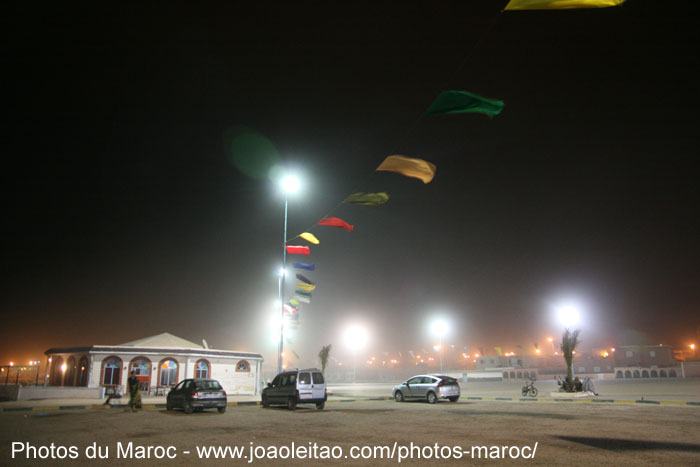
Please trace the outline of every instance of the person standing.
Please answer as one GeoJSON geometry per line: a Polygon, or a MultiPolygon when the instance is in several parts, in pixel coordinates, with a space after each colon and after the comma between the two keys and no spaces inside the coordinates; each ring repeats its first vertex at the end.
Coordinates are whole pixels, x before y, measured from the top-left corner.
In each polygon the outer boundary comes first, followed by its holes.
{"type": "Polygon", "coordinates": [[[129,407],[131,408],[132,412],[136,412],[136,407],[141,408],[141,398],[138,378],[136,376],[134,371],[132,371],[128,380],[127,386],[129,391],[129,407]]]}

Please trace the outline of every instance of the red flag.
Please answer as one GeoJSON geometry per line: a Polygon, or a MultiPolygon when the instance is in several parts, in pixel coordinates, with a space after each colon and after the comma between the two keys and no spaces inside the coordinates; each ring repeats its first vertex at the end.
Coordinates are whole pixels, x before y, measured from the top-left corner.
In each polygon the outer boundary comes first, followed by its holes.
{"type": "Polygon", "coordinates": [[[287,253],[292,254],[310,255],[310,250],[308,246],[301,246],[287,245],[286,247],[287,253]]]}
{"type": "Polygon", "coordinates": [[[339,227],[344,229],[351,232],[354,228],[354,226],[349,224],[343,220],[339,218],[333,217],[325,218],[318,222],[318,225],[327,226],[339,227]]]}

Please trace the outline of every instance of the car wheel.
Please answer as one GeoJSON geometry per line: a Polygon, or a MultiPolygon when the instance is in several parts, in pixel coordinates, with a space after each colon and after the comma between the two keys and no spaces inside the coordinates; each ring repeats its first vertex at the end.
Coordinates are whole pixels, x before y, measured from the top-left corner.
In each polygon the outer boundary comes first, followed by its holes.
{"type": "Polygon", "coordinates": [[[270,404],[269,403],[268,398],[265,396],[263,396],[261,401],[263,409],[264,408],[268,408],[270,404]]]}
{"type": "Polygon", "coordinates": [[[190,402],[188,401],[187,400],[184,404],[183,409],[186,414],[190,414],[193,413],[193,408],[190,402]]]}
{"type": "Polygon", "coordinates": [[[402,402],[405,400],[401,391],[396,391],[394,395],[396,402],[402,402]]]}
{"type": "Polygon", "coordinates": [[[427,401],[432,404],[436,403],[438,399],[435,393],[431,391],[432,392],[428,392],[427,397],[427,401]]]}
{"type": "Polygon", "coordinates": [[[325,405],[325,401],[320,402],[316,403],[316,407],[319,411],[320,410],[324,409],[325,405]]]}
{"type": "Polygon", "coordinates": [[[460,397],[451,397],[449,398],[450,402],[457,402],[459,398],[460,397]]]}
{"type": "Polygon", "coordinates": [[[295,410],[296,408],[297,402],[295,397],[289,397],[287,403],[287,408],[290,410],[295,410]]]}
{"type": "Polygon", "coordinates": [[[218,413],[222,414],[226,412],[226,406],[222,406],[224,407],[219,407],[217,408],[218,412],[218,413]]]}

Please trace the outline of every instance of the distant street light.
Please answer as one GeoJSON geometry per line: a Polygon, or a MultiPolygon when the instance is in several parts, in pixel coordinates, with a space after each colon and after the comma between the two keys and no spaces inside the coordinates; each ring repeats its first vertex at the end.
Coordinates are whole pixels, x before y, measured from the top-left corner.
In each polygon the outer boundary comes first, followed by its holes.
{"type": "Polygon", "coordinates": [[[288,195],[297,192],[300,186],[299,180],[294,175],[286,175],[281,181],[281,186],[284,192],[285,196],[283,241],[282,245],[283,249],[283,259],[282,268],[280,269],[278,294],[280,303],[281,316],[278,349],[278,373],[282,371],[283,367],[283,350],[284,328],[284,315],[285,311],[284,304],[284,296],[286,264],[286,253],[288,210],[288,195]]]}
{"type": "Polygon", "coordinates": [[[439,345],[440,367],[440,372],[443,373],[443,349],[442,340],[449,330],[449,326],[447,322],[441,319],[437,319],[431,323],[431,332],[439,338],[439,345]]]}
{"type": "Polygon", "coordinates": [[[357,356],[357,351],[363,348],[366,344],[368,340],[368,335],[365,329],[358,325],[354,325],[347,328],[344,334],[344,339],[345,345],[353,352],[353,384],[357,383],[356,382],[357,356]]]}

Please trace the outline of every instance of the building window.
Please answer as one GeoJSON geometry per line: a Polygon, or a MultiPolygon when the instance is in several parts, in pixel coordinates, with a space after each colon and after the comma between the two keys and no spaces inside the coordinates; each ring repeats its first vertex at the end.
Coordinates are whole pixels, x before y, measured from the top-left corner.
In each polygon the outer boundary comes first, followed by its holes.
{"type": "Polygon", "coordinates": [[[632,351],[626,351],[626,357],[628,358],[632,358],[634,356],[634,352],[632,351]]]}
{"type": "Polygon", "coordinates": [[[137,357],[130,362],[129,369],[130,374],[133,372],[135,376],[139,381],[140,383],[144,383],[146,386],[150,385],[151,365],[150,360],[144,357],[137,357]]]}
{"type": "Polygon", "coordinates": [[[649,353],[651,358],[654,358],[656,356],[656,352],[654,351],[650,351],[649,353]]]}
{"type": "Polygon", "coordinates": [[[250,370],[250,366],[248,362],[244,360],[242,360],[237,363],[236,368],[236,372],[249,372],[250,370]]]}
{"type": "Polygon", "coordinates": [[[205,360],[198,360],[195,366],[195,378],[200,378],[205,379],[209,378],[209,374],[210,368],[209,363],[205,360]]]}
{"type": "Polygon", "coordinates": [[[107,357],[103,362],[103,370],[102,385],[111,386],[120,385],[120,380],[122,361],[117,357],[107,357]]]}
{"type": "Polygon", "coordinates": [[[173,386],[177,383],[178,371],[178,365],[176,361],[171,359],[166,359],[161,362],[159,370],[160,371],[159,384],[161,386],[173,386]]]}

